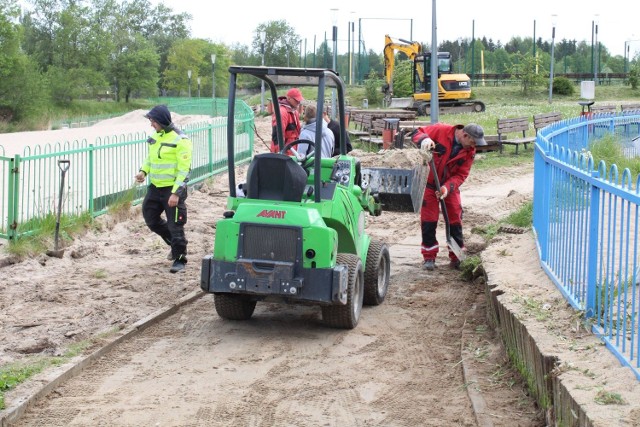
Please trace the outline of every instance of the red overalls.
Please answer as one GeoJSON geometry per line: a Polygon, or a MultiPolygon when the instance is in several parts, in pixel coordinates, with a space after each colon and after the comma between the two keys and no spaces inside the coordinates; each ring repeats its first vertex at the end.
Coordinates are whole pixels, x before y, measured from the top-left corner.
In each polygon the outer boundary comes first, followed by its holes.
{"type": "MultiPolygon", "coordinates": [[[[459,188],[468,176],[475,156],[475,148],[471,147],[461,149],[454,157],[450,157],[454,143],[455,129],[462,129],[463,125],[450,125],[439,123],[417,129],[411,140],[418,144],[426,136],[433,140],[437,147],[432,152],[441,185],[448,189],[448,195],[444,200],[450,223],[450,233],[460,247],[464,247],[462,228],[462,208],[459,188]]],[[[423,198],[423,202],[420,212],[422,239],[421,251],[424,260],[435,260],[439,250],[439,244],[436,238],[436,232],[437,224],[440,213],[440,204],[435,194],[436,190],[433,177],[433,171],[430,170],[423,198]]],[[[449,260],[456,261],[457,257],[449,250],[449,260]]]]}

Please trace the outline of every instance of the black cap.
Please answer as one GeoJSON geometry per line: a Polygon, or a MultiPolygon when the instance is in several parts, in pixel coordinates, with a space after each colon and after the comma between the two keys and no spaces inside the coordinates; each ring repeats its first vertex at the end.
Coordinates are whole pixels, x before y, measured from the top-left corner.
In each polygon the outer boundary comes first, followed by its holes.
{"type": "Polygon", "coordinates": [[[463,131],[469,135],[474,139],[477,146],[484,146],[488,145],[484,137],[484,133],[483,128],[479,125],[474,123],[470,123],[463,128],[463,131]]]}
{"type": "Polygon", "coordinates": [[[147,118],[156,122],[162,126],[165,127],[171,124],[172,121],[170,112],[166,105],[157,105],[150,110],[145,116],[147,118]]]}

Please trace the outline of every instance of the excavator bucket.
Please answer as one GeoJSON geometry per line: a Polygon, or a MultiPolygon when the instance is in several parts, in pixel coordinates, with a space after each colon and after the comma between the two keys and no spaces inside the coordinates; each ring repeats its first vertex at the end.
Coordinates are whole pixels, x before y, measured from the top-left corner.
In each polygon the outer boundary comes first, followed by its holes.
{"type": "Polygon", "coordinates": [[[413,98],[409,97],[407,98],[391,98],[388,108],[408,109],[412,107],[414,102],[413,98]]]}
{"type": "Polygon", "coordinates": [[[363,168],[361,172],[362,174],[362,187],[370,189],[372,195],[378,198],[382,206],[382,211],[409,212],[418,213],[421,206],[429,169],[428,165],[418,165],[411,169],[379,168],[363,168]]]}

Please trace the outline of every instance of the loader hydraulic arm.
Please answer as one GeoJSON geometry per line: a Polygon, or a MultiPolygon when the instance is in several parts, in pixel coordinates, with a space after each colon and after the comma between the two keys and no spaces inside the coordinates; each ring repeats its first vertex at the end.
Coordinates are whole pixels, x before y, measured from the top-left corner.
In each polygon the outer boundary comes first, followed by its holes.
{"type": "Polygon", "coordinates": [[[409,57],[409,59],[413,61],[416,56],[422,51],[422,47],[420,43],[416,42],[412,42],[401,39],[394,40],[389,35],[385,35],[385,44],[383,53],[384,57],[384,67],[385,85],[383,88],[383,92],[385,95],[385,100],[390,101],[393,94],[393,75],[395,64],[395,55],[396,51],[400,51],[409,57]]]}

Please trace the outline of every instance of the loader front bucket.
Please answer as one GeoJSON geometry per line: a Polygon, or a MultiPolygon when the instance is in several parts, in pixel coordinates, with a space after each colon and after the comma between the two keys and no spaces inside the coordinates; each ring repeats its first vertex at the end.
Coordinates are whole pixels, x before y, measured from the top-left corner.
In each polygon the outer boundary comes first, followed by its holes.
{"type": "Polygon", "coordinates": [[[419,212],[421,206],[429,169],[427,165],[418,165],[411,169],[379,168],[362,168],[362,188],[370,188],[372,195],[377,196],[382,206],[382,211],[409,212],[419,212]]]}

